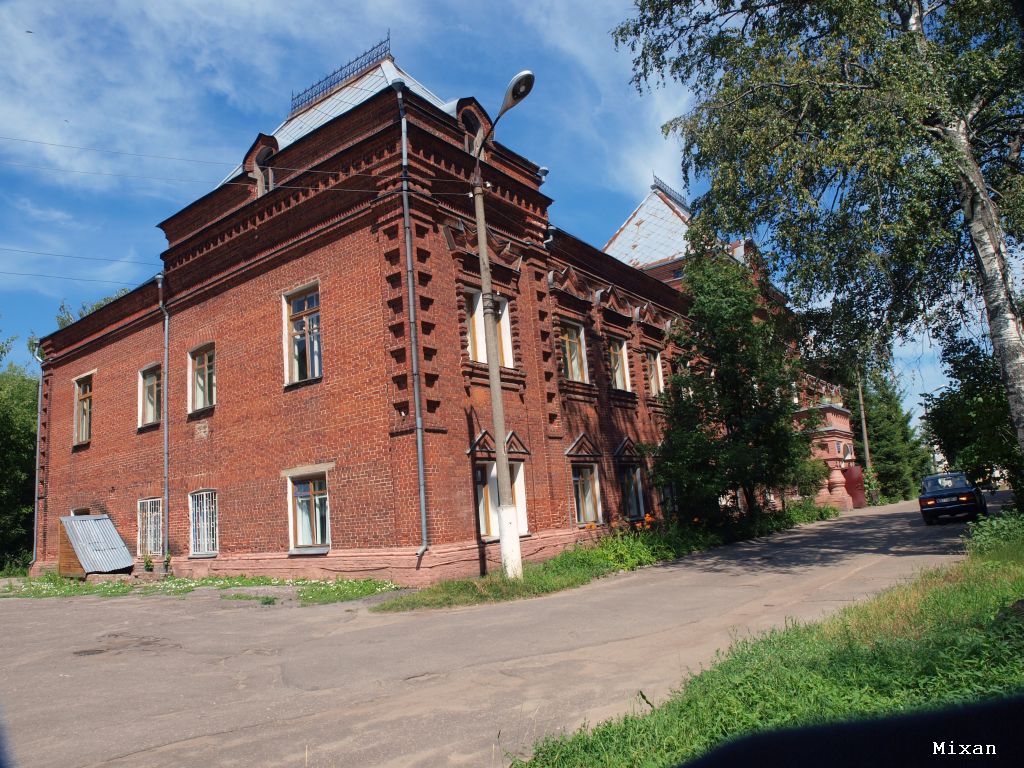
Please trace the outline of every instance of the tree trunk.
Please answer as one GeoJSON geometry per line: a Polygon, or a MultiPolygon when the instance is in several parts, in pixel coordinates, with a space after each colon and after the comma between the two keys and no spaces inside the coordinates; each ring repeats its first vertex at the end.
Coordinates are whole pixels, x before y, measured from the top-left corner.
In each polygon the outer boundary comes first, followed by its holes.
{"type": "Polygon", "coordinates": [[[1019,315],[1011,287],[1007,258],[1007,246],[997,207],[989,194],[982,174],[974,159],[968,141],[966,124],[961,123],[948,129],[947,135],[959,151],[960,157],[959,165],[962,208],[975,254],[977,275],[980,281],[994,354],[999,362],[1007,392],[1011,417],[1016,433],[1018,444],[1024,452],[1024,344],[1019,315]]]}

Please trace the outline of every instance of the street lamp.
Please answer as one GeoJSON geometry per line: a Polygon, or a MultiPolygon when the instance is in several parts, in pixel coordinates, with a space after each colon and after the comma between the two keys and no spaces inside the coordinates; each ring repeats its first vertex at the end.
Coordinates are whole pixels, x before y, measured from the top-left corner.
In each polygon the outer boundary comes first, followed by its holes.
{"type": "Polygon", "coordinates": [[[522,562],[516,508],[512,501],[511,479],[506,446],[506,433],[501,384],[496,315],[498,307],[493,293],[487,242],[480,155],[487,139],[492,133],[502,115],[521,101],[531,92],[535,78],[531,71],[523,71],[516,75],[508,86],[503,103],[488,132],[475,144],[473,153],[475,164],[472,180],[480,266],[485,348],[487,362],[495,448],[495,457],[498,491],[498,520],[500,548],[503,570],[507,578],[518,579],[522,578],[522,562]]]}

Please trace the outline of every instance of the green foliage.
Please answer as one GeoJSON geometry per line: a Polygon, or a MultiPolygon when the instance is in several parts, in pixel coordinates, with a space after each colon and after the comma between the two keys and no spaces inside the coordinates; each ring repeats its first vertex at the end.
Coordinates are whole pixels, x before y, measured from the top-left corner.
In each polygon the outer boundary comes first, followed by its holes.
{"type": "MultiPolygon", "coordinates": [[[[683,137],[682,177],[707,182],[707,191],[693,201],[694,218],[689,236],[696,251],[757,232],[770,241],[769,267],[799,307],[815,307],[815,347],[835,358],[859,354],[866,345],[885,349],[894,334],[910,332],[926,314],[973,321],[970,299],[983,295],[989,314],[1020,323],[1000,263],[1024,234],[1024,156],[1019,149],[1024,120],[1024,33],[1005,0],[960,0],[930,4],[899,0],[822,0],[812,3],[736,0],[636,0],[636,13],[613,32],[616,42],[634,53],[634,83],[641,88],[668,78],[684,83],[693,98],[694,108],[664,126],[683,137]]],[[[1020,345],[1008,331],[999,355],[1005,371],[1019,371],[1020,345]]],[[[1016,372],[1006,384],[1021,394],[1024,384],[1016,372]]]]}
{"type": "MultiPolygon", "coordinates": [[[[880,503],[888,503],[916,497],[921,478],[930,472],[931,461],[929,452],[910,424],[911,414],[904,409],[902,402],[903,394],[893,376],[888,372],[876,369],[869,372],[863,387],[864,403],[873,469],[880,503]]],[[[855,453],[863,465],[866,456],[859,429],[860,409],[858,400],[854,398],[851,409],[851,422],[854,426],[855,453]]]]}
{"type": "Polygon", "coordinates": [[[981,518],[968,524],[968,529],[964,538],[967,551],[972,556],[994,560],[1006,560],[1024,566],[1024,515],[1014,507],[1005,507],[1000,515],[981,518]]]}
{"type": "Polygon", "coordinates": [[[1001,381],[999,364],[993,355],[972,339],[950,338],[943,341],[942,363],[950,385],[939,393],[923,395],[926,411],[923,421],[950,465],[967,473],[971,479],[979,482],[989,479],[997,469],[1005,469],[1014,488],[1023,488],[1024,462],[1011,420],[1006,390],[1001,381]]]}
{"type": "Polygon", "coordinates": [[[344,579],[339,579],[334,581],[312,581],[299,585],[298,590],[299,599],[302,605],[326,604],[353,600],[399,589],[398,586],[389,581],[382,581],[371,579],[348,580],[344,579]]]}
{"type": "Polygon", "coordinates": [[[772,299],[764,297],[749,270],[729,258],[703,258],[690,260],[684,272],[686,294],[690,301],[686,322],[676,326],[674,340],[691,364],[677,366],[669,391],[666,434],[655,459],[655,477],[659,485],[670,486],[696,510],[704,515],[718,508],[718,499],[734,489],[742,489],[749,510],[759,509],[758,490],[785,488],[808,482],[811,431],[817,423],[803,418],[800,428],[793,426],[798,407],[793,396],[800,369],[792,353],[792,330],[772,299]]]}
{"type": "MultiPolygon", "coordinates": [[[[1016,693],[1024,687],[1024,622],[1016,612],[1007,610],[1024,592],[1024,563],[986,560],[972,553],[968,560],[949,569],[927,572],[910,584],[898,586],[865,603],[850,606],[836,617],[817,624],[793,625],[737,642],[708,668],[684,682],[678,692],[650,713],[617,719],[561,737],[549,738],[536,745],[531,760],[512,762],[518,768],[666,768],[706,752],[725,741],[753,732],[854,718],[888,714],[1016,693]]],[[[1000,535],[1003,542],[1020,541],[1020,532],[1000,535]]]]}
{"type": "MultiPolygon", "coordinates": [[[[0,370],[0,567],[15,569],[30,556],[32,527],[34,468],[38,387],[38,381],[22,368],[9,363],[5,370],[0,370]]],[[[0,365],[10,348],[10,339],[0,344],[0,365]]]]}
{"type": "Polygon", "coordinates": [[[58,329],[62,329],[92,313],[130,292],[130,288],[125,287],[117,290],[113,295],[102,298],[95,302],[83,302],[78,311],[76,317],[71,308],[66,301],[62,301],[60,305],[55,319],[57,324],[58,329]]]}
{"type": "Polygon", "coordinates": [[[151,556],[147,554],[144,556],[143,563],[144,570],[147,572],[153,572],[154,566],[151,556]]]}

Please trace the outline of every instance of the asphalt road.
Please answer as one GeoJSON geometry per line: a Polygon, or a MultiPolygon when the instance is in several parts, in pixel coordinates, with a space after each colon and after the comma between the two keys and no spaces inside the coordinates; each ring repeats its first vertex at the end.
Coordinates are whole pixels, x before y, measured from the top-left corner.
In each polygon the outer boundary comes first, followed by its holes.
{"type": "Polygon", "coordinates": [[[913,502],[858,511],[762,540],[725,547],[668,564],[607,578],[570,592],[508,604],[394,615],[375,614],[352,604],[305,607],[225,600],[215,590],[198,590],[185,598],[147,597],[0,600],[0,708],[16,763],[23,768],[89,766],[501,766],[542,736],[646,707],[638,693],[657,703],[735,637],[784,624],[788,618],[812,620],[914,575],[920,569],[952,562],[960,556],[961,522],[924,527],[913,502]]]}

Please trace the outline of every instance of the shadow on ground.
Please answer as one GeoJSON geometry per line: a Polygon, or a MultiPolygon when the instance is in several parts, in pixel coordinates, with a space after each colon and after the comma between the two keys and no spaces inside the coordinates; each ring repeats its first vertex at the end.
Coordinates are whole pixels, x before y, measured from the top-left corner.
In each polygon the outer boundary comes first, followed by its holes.
{"type": "MultiPolygon", "coordinates": [[[[686,558],[686,567],[712,572],[769,571],[779,573],[795,572],[809,567],[833,564],[860,555],[873,553],[902,556],[954,555],[964,551],[961,539],[966,521],[962,518],[943,518],[934,526],[925,525],[913,501],[899,504],[853,511],[833,520],[804,526],[776,535],[718,548],[686,558]]],[[[1007,491],[988,497],[990,512],[1013,499],[1007,491]]],[[[655,567],[678,568],[680,560],[655,567]]]]}

